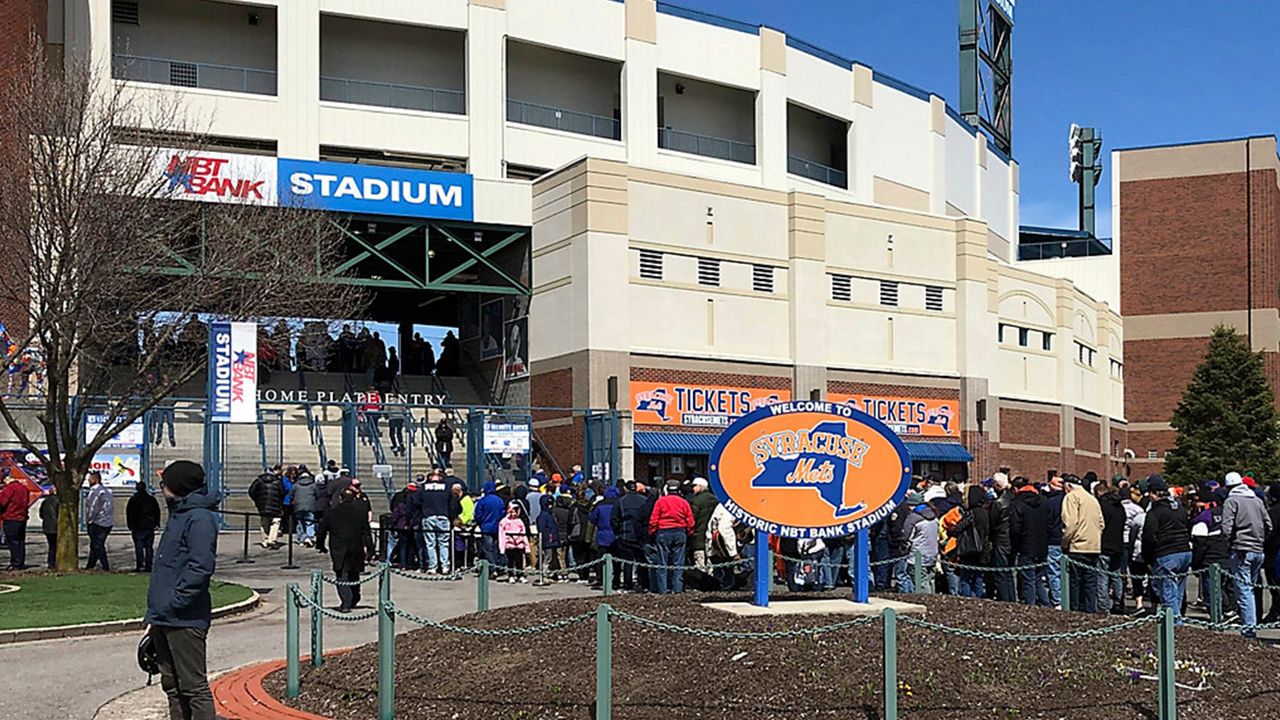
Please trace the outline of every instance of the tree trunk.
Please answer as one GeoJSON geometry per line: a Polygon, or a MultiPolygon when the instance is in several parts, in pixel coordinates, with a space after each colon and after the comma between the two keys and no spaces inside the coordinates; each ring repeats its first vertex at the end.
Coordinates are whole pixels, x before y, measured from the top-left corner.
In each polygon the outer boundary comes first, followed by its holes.
{"type": "Polygon", "coordinates": [[[59,497],[59,509],[57,524],[56,568],[58,572],[75,572],[79,570],[79,531],[80,485],[79,478],[83,478],[84,474],[73,469],[65,469],[53,478],[59,497]]]}

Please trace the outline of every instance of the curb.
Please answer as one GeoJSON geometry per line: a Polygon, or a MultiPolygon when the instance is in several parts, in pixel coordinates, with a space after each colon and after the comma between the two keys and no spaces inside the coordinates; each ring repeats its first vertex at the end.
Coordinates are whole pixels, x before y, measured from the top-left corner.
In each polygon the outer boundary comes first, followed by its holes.
{"type": "MultiPolygon", "coordinates": [[[[285,667],[286,660],[273,660],[250,664],[224,674],[209,684],[218,716],[227,720],[331,720],[326,717],[307,713],[288,706],[273,697],[264,689],[262,682],[266,676],[285,667]]],[[[325,653],[325,656],[338,655],[351,649],[347,648],[325,653]]],[[[300,657],[300,663],[306,664],[310,656],[300,657]]]]}
{"type": "MultiPolygon", "coordinates": [[[[129,631],[140,631],[144,628],[143,618],[39,628],[29,628],[0,631],[0,645],[23,642],[103,635],[129,631]]],[[[252,595],[245,600],[213,610],[212,618],[216,620],[252,610],[261,604],[261,597],[259,593],[251,590],[252,595]]]]}

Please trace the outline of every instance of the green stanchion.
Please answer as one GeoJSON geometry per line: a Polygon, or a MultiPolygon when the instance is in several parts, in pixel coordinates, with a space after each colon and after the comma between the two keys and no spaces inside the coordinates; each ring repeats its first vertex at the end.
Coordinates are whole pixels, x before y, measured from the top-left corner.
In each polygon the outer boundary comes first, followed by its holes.
{"type": "Polygon", "coordinates": [[[1072,610],[1070,598],[1071,596],[1070,563],[1070,559],[1064,552],[1059,558],[1060,602],[1062,609],[1068,611],[1072,610]]]}
{"type": "Polygon", "coordinates": [[[286,695],[289,699],[296,698],[300,694],[299,641],[299,610],[295,594],[298,590],[298,585],[294,583],[289,583],[286,588],[286,655],[287,672],[286,695]]]}
{"type": "Polygon", "coordinates": [[[1159,698],[1158,696],[1158,716],[1160,720],[1177,720],[1175,673],[1174,642],[1174,617],[1172,611],[1165,606],[1160,609],[1159,631],[1157,647],[1159,698]]]}
{"type": "Polygon", "coordinates": [[[898,708],[897,653],[896,649],[897,639],[897,627],[896,612],[891,608],[885,608],[882,613],[883,627],[883,668],[884,720],[898,720],[898,708]]]}
{"type": "Polygon", "coordinates": [[[610,605],[602,604],[597,607],[596,616],[596,691],[594,720],[611,720],[612,708],[611,696],[612,692],[612,645],[610,605]]]}
{"type": "Polygon", "coordinates": [[[918,549],[913,552],[913,588],[915,593],[923,593],[923,572],[921,552],[918,549]]]}
{"type": "Polygon", "coordinates": [[[1218,563],[1213,563],[1210,567],[1210,590],[1209,607],[1211,623],[1216,624],[1222,623],[1222,587],[1221,568],[1218,563]]]}
{"type": "Polygon", "coordinates": [[[323,663],[323,614],[319,611],[323,606],[323,589],[322,570],[312,570],[311,589],[310,628],[311,632],[311,664],[313,668],[321,667],[323,663]]]}
{"type": "Polygon", "coordinates": [[[395,668],[395,642],[394,611],[389,601],[379,600],[378,643],[378,720],[394,720],[395,708],[394,672],[395,668]]]}
{"type": "Polygon", "coordinates": [[[490,566],[487,560],[481,560],[479,563],[479,572],[477,582],[477,611],[482,612],[489,610],[489,594],[490,566]]]}
{"type": "Polygon", "coordinates": [[[379,604],[391,601],[391,577],[390,566],[386,564],[382,564],[379,571],[379,604]]]}
{"type": "Polygon", "coordinates": [[[607,552],[603,557],[601,574],[602,580],[602,595],[606,597],[612,595],[613,574],[614,570],[613,565],[613,556],[607,552]]]}

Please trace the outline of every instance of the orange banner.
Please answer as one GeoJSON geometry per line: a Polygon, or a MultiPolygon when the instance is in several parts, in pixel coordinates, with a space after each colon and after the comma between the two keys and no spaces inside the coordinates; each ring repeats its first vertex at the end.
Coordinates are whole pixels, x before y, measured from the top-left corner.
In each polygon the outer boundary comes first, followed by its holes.
{"type": "Polygon", "coordinates": [[[735,419],[759,407],[790,400],[791,394],[789,390],[732,387],[631,381],[633,419],[635,424],[725,428],[735,419]]]}
{"type": "Polygon", "coordinates": [[[903,437],[936,437],[959,438],[960,433],[959,401],[951,400],[865,395],[854,395],[831,393],[827,399],[832,402],[851,405],[879,420],[903,437]]]}

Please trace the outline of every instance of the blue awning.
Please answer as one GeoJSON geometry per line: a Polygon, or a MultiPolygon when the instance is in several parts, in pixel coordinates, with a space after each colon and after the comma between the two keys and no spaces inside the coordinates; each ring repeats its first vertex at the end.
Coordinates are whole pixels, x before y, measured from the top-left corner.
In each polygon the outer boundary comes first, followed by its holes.
{"type": "Polygon", "coordinates": [[[913,461],[944,462],[971,462],[974,458],[965,447],[958,443],[942,442],[903,441],[913,461]]]}
{"type": "Polygon", "coordinates": [[[719,437],[719,434],[710,434],[671,432],[635,431],[633,435],[634,451],[639,454],[672,455],[709,455],[719,437]]]}

